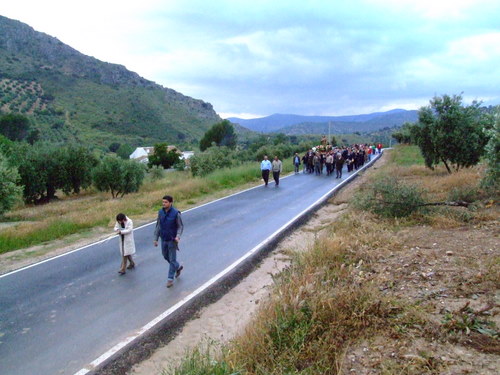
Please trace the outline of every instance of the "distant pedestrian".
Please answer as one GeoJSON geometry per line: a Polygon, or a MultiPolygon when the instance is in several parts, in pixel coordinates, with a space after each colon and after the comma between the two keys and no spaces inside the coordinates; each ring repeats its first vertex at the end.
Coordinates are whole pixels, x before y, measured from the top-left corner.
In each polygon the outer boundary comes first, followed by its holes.
{"type": "Polygon", "coordinates": [[[272,167],[271,163],[268,159],[268,155],[264,155],[264,159],[261,163],[261,170],[263,181],[264,179],[265,186],[268,186],[269,177],[270,171],[272,167]]]}
{"type": "Polygon", "coordinates": [[[120,270],[117,272],[121,275],[126,274],[126,269],[132,269],[135,267],[135,263],[132,258],[132,255],[136,253],[135,244],[133,232],[133,224],[132,220],[122,213],[119,213],[116,217],[116,223],[114,227],[115,232],[117,232],[120,238],[119,240],[120,252],[122,260],[120,270]]]}
{"type": "Polygon", "coordinates": [[[281,160],[279,160],[278,156],[275,156],[273,161],[272,164],[273,179],[274,179],[276,188],[278,185],[279,187],[279,180],[280,174],[282,171],[282,164],[281,160]]]}
{"type": "Polygon", "coordinates": [[[308,161],[307,163],[308,173],[314,173],[314,158],[315,154],[311,148],[308,153],[308,161]]]}
{"type": "Polygon", "coordinates": [[[326,170],[327,176],[330,176],[331,172],[332,174],[334,163],[334,159],[333,152],[329,152],[326,157],[325,160],[326,170]]]}
{"type": "Polygon", "coordinates": [[[308,169],[308,152],[306,152],[302,158],[303,172],[305,174],[309,172],[308,169]]]}
{"type": "Polygon", "coordinates": [[[295,173],[296,174],[300,173],[299,172],[299,167],[301,163],[301,160],[299,155],[297,154],[299,153],[295,153],[294,157],[293,158],[293,162],[295,173]]]}
{"type": "Polygon", "coordinates": [[[383,144],[379,143],[377,145],[378,154],[380,154],[381,153],[382,145],[383,144]]]}
{"type": "Polygon", "coordinates": [[[320,175],[321,173],[321,158],[319,153],[315,153],[313,157],[314,171],[316,175],[320,175]]]}
{"type": "Polygon", "coordinates": [[[342,172],[344,161],[344,160],[341,153],[339,152],[338,152],[335,157],[335,164],[336,174],[336,178],[342,178],[342,172]]]}
{"type": "Polygon", "coordinates": [[[165,195],[162,200],[162,208],[159,210],[154,235],[154,247],[158,246],[158,238],[161,238],[161,247],[163,258],[169,263],[168,278],[166,286],[169,288],[174,284],[174,279],[179,277],[184,267],[177,260],[177,252],[179,249],[178,245],[184,228],[181,216],[181,212],[176,209],[173,205],[173,199],[170,195],[165,195]]]}

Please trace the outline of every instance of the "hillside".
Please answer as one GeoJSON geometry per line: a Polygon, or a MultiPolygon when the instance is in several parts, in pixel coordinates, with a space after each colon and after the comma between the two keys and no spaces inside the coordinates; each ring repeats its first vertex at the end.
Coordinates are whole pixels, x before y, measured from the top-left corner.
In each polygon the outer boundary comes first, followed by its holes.
{"type": "Polygon", "coordinates": [[[84,55],[53,37],[35,30],[26,24],[0,16],[0,109],[3,113],[18,112],[32,117],[44,140],[55,141],[76,140],[105,147],[113,142],[120,141],[136,145],[150,144],[162,141],[177,143],[196,142],[212,124],[220,120],[211,104],[184,95],[143,78],[121,65],[112,64],[84,55]]]}
{"type": "Polygon", "coordinates": [[[373,131],[388,127],[400,126],[405,122],[413,122],[417,120],[417,111],[410,111],[399,109],[389,111],[347,116],[308,116],[277,114],[261,118],[251,119],[229,118],[230,121],[237,123],[249,129],[260,132],[277,132],[289,135],[312,134],[324,134],[328,133],[330,121],[330,132],[334,134],[373,131]]]}

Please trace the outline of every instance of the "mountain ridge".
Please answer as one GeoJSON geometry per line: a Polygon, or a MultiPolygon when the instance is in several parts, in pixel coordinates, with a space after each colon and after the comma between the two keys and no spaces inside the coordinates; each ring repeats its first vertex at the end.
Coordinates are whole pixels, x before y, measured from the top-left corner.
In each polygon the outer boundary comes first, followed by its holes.
{"type": "Polygon", "coordinates": [[[276,114],[254,119],[243,119],[235,117],[227,118],[232,122],[237,123],[251,130],[259,132],[280,132],[288,135],[309,134],[318,134],[328,132],[329,121],[331,124],[330,128],[335,128],[337,133],[342,133],[358,131],[366,131],[377,130],[386,127],[400,126],[405,122],[412,122],[417,120],[417,110],[392,109],[384,112],[377,112],[366,114],[338,116],[310,116],[290,114],[276,114]]]}
{"type": "Polygon", "coordinates": [[[119,139],[134,145],[162,142],[190,142],[195,144],[210,126],[221,120],[211,104],[185,95],[146,79],[118,64],[107,63],[81,53],[52,36],[35,30],[30,26],[19,21],[0,16],[0,108],[4,113],[17,112],[32,116],[44,140],[53,141],[82,141],[103,146],[119,139]]]}

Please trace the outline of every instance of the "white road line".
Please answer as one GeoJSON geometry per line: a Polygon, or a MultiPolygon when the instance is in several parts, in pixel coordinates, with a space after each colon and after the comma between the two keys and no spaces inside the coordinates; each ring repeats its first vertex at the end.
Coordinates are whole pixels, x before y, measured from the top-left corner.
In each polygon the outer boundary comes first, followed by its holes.
{"type": "MultiPolygon", "coordinates": [[[[237,267],[244,261],[257,252],[274,239],[304,214],[323,202],[326,199],[336,190],[346,184],[360,172],[378,159],[378,157],[376,157],[325,194],[310,206],[298,214],[281,227],[268,238],[260,243],[232,264],[222,271],[206,282],[193,292],[181,300],[144,326],[134,334],[119,343],[90,363],[88,367],[83,368],[73,375],[84,375],[103,363],[120,350],[145,333],[185,304],[186,303],[204,291],[237,267]]],[[[256,187],[245,190],[248,191],[256,187]]],[[[232,195],[240,194],[240,192],[232,195]]]]}

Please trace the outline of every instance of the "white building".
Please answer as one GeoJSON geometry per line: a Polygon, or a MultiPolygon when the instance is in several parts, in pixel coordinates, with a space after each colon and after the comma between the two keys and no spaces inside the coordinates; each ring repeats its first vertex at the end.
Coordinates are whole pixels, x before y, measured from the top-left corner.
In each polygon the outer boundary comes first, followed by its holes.
{"type": "Polygon", "coordinates": [[[183,151],[182,154],[181,159],[188,160],[190,157],[194,155],[194,151],[183,151]]]}
{"type": "Polygon", "coordinates": [[[152,155],[154,151],[154,147],[137,147],[132,154],[130,154],[129,158],[140,162],[146,164],[149,162],[149,155],[152,155]]]}

